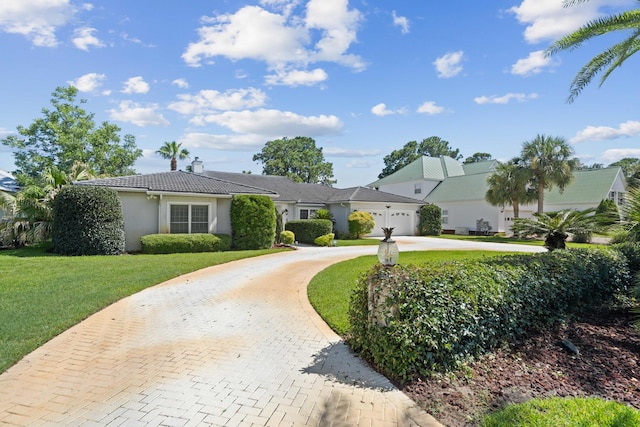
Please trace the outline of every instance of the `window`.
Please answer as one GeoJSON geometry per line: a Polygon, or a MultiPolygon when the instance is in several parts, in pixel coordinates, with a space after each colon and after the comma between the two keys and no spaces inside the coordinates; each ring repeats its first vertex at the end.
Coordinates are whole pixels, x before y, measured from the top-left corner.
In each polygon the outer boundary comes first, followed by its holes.
{"type": "Polygon", "coordinates": [[[421,185],[421,183],[417,183],[415,184],[414,185],[414,194],[421,194],[422,190],[421,185]]]}
{"type": "Polygon", "coordinates": [[[170,206],[170,233],[174,234],[183,233],[208,233],[209,225],[209,205],[178,205],[174,204],[170,206]]]}
{"type": "Polygon", "coordinates": [[[442,210],[442,224],[448,224],[448,220],[449,214],[448,210],[442,210]]]}
{"type": "Polygon", "coordinates": [[[315,214],[317,210],[315,209],[300,209],[300,219],[309,219],[315,214]]]}

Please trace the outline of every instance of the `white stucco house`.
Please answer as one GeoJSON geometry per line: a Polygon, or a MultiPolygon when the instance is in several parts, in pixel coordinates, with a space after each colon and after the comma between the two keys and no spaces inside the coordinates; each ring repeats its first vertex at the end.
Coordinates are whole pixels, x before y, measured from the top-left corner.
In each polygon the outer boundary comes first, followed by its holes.
{"type": "Polygon", "coordinates": [[[415,235],[417,226],[418,210],[425,203],[415,199],[361,187],[342,189],[316,184],[298,184],[285,177],[210,171],[205,171],[197,160],[192,163],[192,172],[178,171],[81,181],[73,185],[107,186],[117,191],[121,200],[125,223],[125,251],[137,251],[141,249],[140,238],[144,235],[160,233],[212,233],[231,234],[230,206],[233,196],[242,194],[265,195],[273,199],[277,210],[283,213],[283,220],[309,219],[317,209],[327,209],[334,215],[336,231],[347,234],[348,230],[347,216],[355,210],[371,212],[377,223],[371,236],[383,236],[381,227],[395,227],[394,235],[415,235]]]}
{"type": "MultiPolygon", "coordinates": [[[[434,158],[425,156],[411,163],[393,174],[369,184],[371,188],[415,198],[439,206],[442,210],[443,233],[510,232],[514,215],[511,206],[501,207],[492,205],[483,200],[488,188],[487,179],[498,162],[494,160],[468,164],[463,164],[449,157],[434,158]]],[[[625,180],[621,167],[583,170],[576,171],[574,181],[561,193],[557,187],[544,193],[544,208],[546,212],[568,209],[582,210],[597,207],[603,199],[612,199],[619,205],[623,203],[625,191],[625,180]]],[[[537,204],[520,206],[520,217],[531,217],[537,210],[537,204]]]]}

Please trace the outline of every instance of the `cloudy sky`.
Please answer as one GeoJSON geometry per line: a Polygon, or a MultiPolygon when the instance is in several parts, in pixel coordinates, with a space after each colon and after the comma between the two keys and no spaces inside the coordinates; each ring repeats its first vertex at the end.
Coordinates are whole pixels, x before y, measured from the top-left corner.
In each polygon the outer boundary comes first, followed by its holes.
{"type": "MultiPolygon", "coordinates": [[[[569,85],[581,65],[624,35],[612,35],[548,59],[542,52],[552,41],[594,18],[636,6],[635,0],[592,0],[584,5],[562,9],[562,0],[507,0],[464,2],[353,0],[257,0],[253,1],[101,0],[86,2],[71,0],[1,0],[0,5],[0,92],[2,96],[0,138],[41,116],[57,86],[75,85],[98,123],[106,120],[119,125],[123,134],[133,134],[144,155],[134,166],[139,173],[169,170],[169,163],[153,153],[166,141],[178,140],[210,170],[262,172],[261,166],[251,160],[267,141],[284,137],[306,136],[313,137],[333,166],[339,188],[372,183],[384,166],[382,157],[408,142],[438,135],[465,156],[486,151],[501,161],[519,154],[522,143],[543,134],[567,138],[583,163],[611,163],[624,157],[640,157],[639,56],[629,60],[599,88],[596,81],[571,104],[566,103],[569,85]]],[[[13,170],[13,154],[0,145],[0,169],[13,170]]]]}

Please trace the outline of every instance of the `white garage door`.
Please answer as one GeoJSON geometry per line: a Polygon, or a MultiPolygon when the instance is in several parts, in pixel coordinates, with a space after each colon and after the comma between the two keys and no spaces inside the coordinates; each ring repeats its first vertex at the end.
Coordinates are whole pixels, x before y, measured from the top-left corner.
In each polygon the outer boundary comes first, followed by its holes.
{"type": "Polygon", "coordinates": [[[416,215],[414,211],[406,210],[390,210],[389,226],[394,228],[393,235],[400,236],[411,236],[415,235],[415,217],[416,215]]]}

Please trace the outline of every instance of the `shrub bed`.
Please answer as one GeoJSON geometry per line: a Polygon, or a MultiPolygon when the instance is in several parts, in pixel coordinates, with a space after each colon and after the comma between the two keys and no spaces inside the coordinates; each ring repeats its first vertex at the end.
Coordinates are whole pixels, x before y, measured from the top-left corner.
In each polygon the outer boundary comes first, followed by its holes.
{"type": "Polygon", "coordinates": [[[230,250],[231,246],[231,236],[223,234],[203,234],[155,234],[142,236],[141,240],[142,248],[142,253],[147,254],[195,253],[200,252],[217,252],[230,250]]]}
{"type": "Polygon", "coordinates": [[[349,314],[351,329],[348,341],[352,348],[376,366],[385,374],[397,380],[409,380],[428,375],[432,371],[445,371],[457,368],[465,361],[515,339],[531,329],[539,329],[566,318],[570,314],[580,312],[612,300],[616,294],[627,289],[633,281],[625,258],[619,251],[576,249],[529,255],[514,255],[469,262],[450,262],[417,266],[399,266],[389,269],[378,265],[360,279],[358,286],[352,297],[349,314]],[[373,295],[385,298],[380,306],[385,326],[376,326],[369,319],[369,287],[371,283],[373,295]]]}
{"type": "Polygon", "coordinates": [[[311,219],[307,220],[293,220],[286,222],[285,229],[294,233],[297,240],[301,243],[314,244],[315,239],[321,236],[331,233],[333,225],[331,221],[326,219],[311,219]]]}

